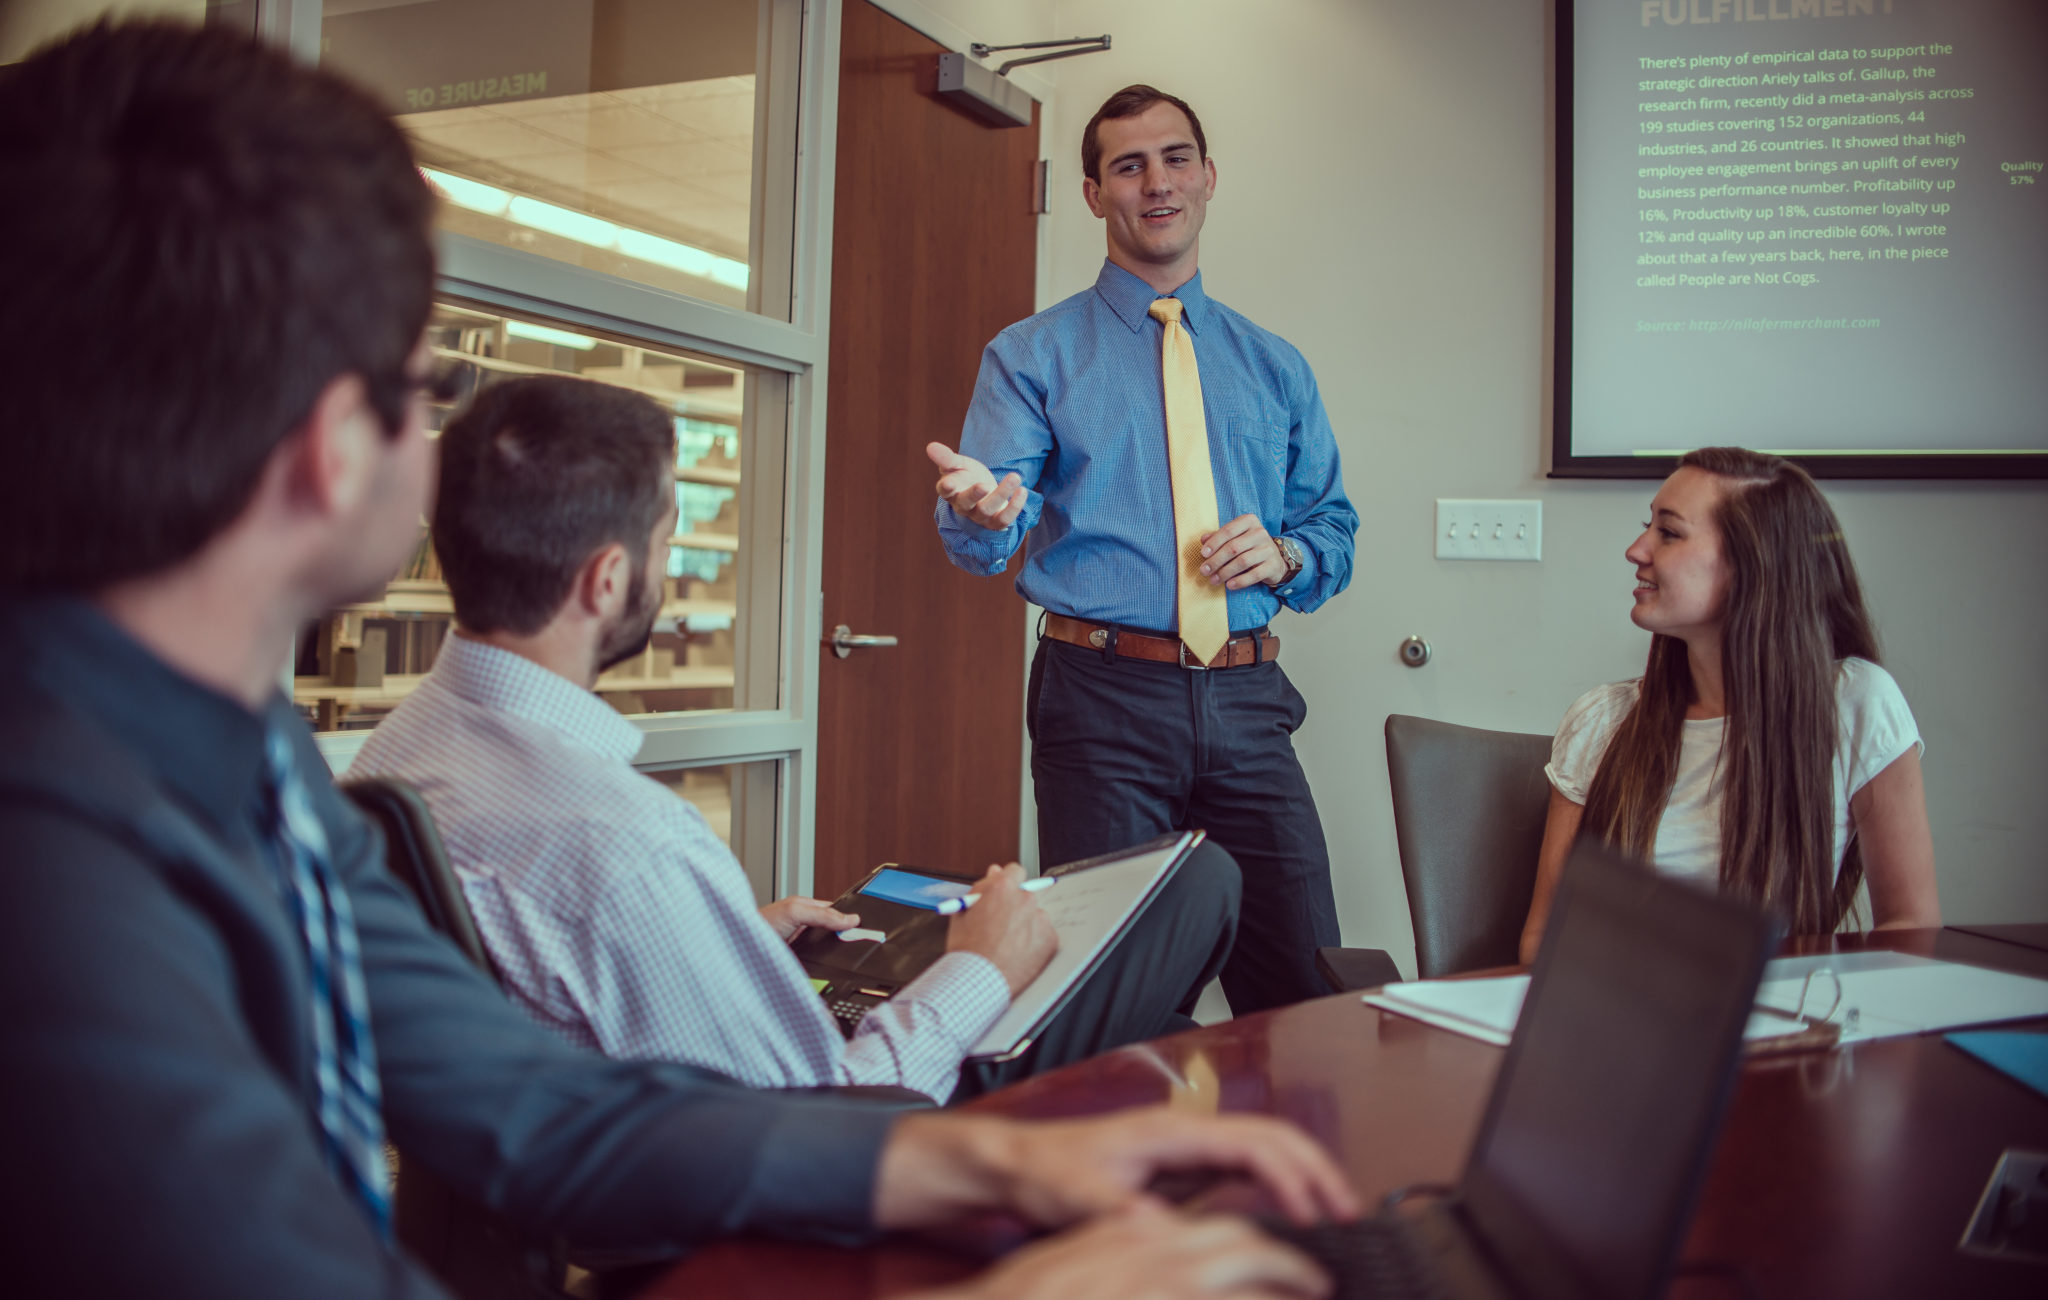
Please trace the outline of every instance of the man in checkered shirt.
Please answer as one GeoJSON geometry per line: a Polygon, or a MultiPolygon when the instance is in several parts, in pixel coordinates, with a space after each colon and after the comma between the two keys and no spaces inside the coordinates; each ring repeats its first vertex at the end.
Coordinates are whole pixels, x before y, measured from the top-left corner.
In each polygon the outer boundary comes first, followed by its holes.
{"type": "Polygon", "coordinates": [[[890,1083],[944,1102],[1114,1047],[1190,1027],[1186,1014],[1229,954],[1240,896],[1237,867],[1220,848],[1201,847],[1019,1062],[964,1064],[968,1051],[1048,962],[1058,941],[1016,865],[989,869],[977,906],[952,918],[945,955],[844,1037],[787,943],[805,925],[845,930],[859,919],[812,898],[790,897],[758,909],[742,868],[693,806],[632,768],[642,733],[591,692],[599,672],[644,648],[661,605],[668,541],[676,525],[672,419],[644,395],[568,377],[537,377],[492,385],[443,433],[434,536],[459,623],[422,685],[373,733],[349,773],[410,781],[430,805],[481,933],[517,1006],[571,1042],[619,1058],[681,1060],[763,1088],[890,1083]]]}

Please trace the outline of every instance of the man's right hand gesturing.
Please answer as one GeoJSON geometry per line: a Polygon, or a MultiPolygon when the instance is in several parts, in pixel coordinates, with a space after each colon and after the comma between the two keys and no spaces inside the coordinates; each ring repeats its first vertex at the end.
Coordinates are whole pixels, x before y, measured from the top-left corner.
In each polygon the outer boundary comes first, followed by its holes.
{"type": "Polygon", "coordinates": [[[1027,501],[1028,492],[1017,473],[1009,473],[999,484],[985,465],[934,440],[926,446],[927,455],[942,474],[936,485],[937,496],[949,503],[961,518],[991,531],[1006,530],[1017,518],[1027,501]]]}

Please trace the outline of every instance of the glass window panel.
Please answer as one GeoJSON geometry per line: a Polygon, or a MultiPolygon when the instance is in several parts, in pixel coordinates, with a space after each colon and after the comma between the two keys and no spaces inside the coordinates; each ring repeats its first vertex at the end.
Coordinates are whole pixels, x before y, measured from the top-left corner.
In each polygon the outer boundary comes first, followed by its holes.
{"type": "Polygon", "coordinates": [[[794,48],[779,55],[768,38],[768,0],[327,0],[323,10],[322,59],[378,92],[411,136],[424,171],[444,196],[441,228],[721,304],[787,318],[790,227],[786,195],[795,174],[794,111],[771,112],[769,89],[795,80],[768,75],[778,57],[794,68],[794,48]]]}
{"type": "Polygon", "coordinates": [[[239,8],[205,0],[7,0],[0,4],[0,65],[19,61],[40,46],[75,29],[104,18],[116,19],[143,18],[201,23],[224,21],[218,10],[239,8]]]}
{"type": "MultiPolygon", "coordinates": [[[[429,425],[434,437],[477,388],[528,374],[568,374],[627,387],[652,397],[673,412],[678,445],[674,474],[679,519],[669,548],[663,607],[647,648],[599,676],[595,691],[621,712],[629,715],[775,707],[780,556],[771,545],[756,576],[744,528],[749,444],[757,427],[778,443],[782,425],[754,394],[780,391],[779,376],[759,376],[731,364],[443,301],[431,316],[427,336],[438,363],[456,371],[458,397],[431,410],[429,425]],[[764,583],[757,611],[748,582],[764,583]],[[754,624],[741,620],[744,605],[754,624]]],[[[303,635],[295,668],[294,699],[318,732],[373,728],[428,672],[453,622],[453,606],[428,535],[378,599],[335,611],[303,635]]],[[[770,475],[768,499],[779,501],[779,475],[770,475]]]]}
{"type": "Polygon", "coordinates": [[[758,901],[765,904],[777,895],[774,887],[781,771],[783,764],[775,759],[755,762],[649,771],[651,777],[694,805],[745,868],[758,901]]]}

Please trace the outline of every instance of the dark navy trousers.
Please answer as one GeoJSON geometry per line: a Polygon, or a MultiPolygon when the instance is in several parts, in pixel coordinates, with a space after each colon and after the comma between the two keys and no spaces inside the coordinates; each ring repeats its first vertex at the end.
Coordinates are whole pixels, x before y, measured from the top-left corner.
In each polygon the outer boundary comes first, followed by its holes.
{"type": "Polygon", "coordinates": [[[1314,968],[1315,950],[1340,943],[1326,847],[1317,810],[1290,739],[1305,717],[1305,703],[1275,662],[1205,672],[1139,660],[1041,638],[1032,666],[1027,698],[1041,865],[1049,866],[1120,849],[1169,831],[1203,829],[1237,861],[1243,879],[1237,940],[1220,978],[1235,1015],[1281,1006],[1330,992],[1314,968]]]}

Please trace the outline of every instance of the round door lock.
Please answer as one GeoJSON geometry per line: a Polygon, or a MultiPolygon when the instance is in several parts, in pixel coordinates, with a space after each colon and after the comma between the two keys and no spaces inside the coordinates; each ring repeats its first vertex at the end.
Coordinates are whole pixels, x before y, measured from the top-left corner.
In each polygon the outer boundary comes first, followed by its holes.
{"type": "Polygon", "coordinates": [[[1431,657],[1431,648],[1428,642],[1420,636],[1410,636],[1400,644],[1398,654],[1405,666],[1418,669],[1428,663],[1431,657]]]}

